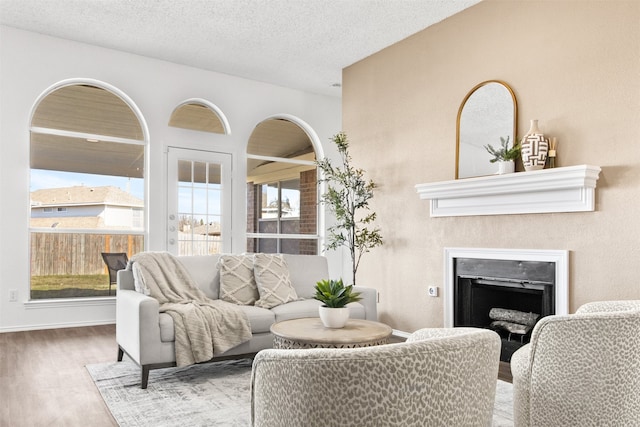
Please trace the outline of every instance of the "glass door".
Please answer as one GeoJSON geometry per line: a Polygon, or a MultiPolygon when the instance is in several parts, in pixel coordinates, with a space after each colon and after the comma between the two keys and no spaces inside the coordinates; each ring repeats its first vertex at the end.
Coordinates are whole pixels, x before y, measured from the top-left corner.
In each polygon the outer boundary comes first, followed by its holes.
{"type": "Polygon", "coordinates": [[[169,147],[168,153],[168,219],[167,250],[175,255],[206,255],[231,251],[231,154],[169,147]]]}

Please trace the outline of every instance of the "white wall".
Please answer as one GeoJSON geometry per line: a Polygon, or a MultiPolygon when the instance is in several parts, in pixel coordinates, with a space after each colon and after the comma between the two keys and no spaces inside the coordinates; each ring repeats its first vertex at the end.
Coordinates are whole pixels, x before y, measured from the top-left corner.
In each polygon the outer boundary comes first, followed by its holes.
{"type": "Polygon", "coordinates": [[[140,209],[124,206],[118,206],[108,205],[104,207],[103,215],[105,227],[121,227],[134,228],[134,211],[138,210],[140,209]]]}
{"type": "MultiPolygon", "coordinates": [[[[94,79],[116,87],[130,97],[142,113],[149,131],[149,148],[147,153],[148,217],[149,231],[146,241],[148,250],[165,250],[166,147],[199,148],[233,153],[233,179],[234,183],[233,224],[234,251],[245,250],[245,203],[246,143],[253,129],[261,121],[276,114],[289,114],[307,123],[318,136],[326,155],[335,156],[333,146],[326,146],[330,137],[341,129],[341,102],[339,98],[316,95],[143,57],[0,26],[0,299],[0,331],[31,329],[110,323],[115,320],[115,306],[112,299],[101,299],[88,302],[28,302],[29,276],[29,138],[28,127],[35,100],[49,87],[61,81],[73,78],[94,79]],[[221,109],[230,123],[231,135],[211,135],[167,126],[171,112],[180,103],[189,98],[202,98],[210,101],[221,109]],[[9,302],[9,289],[18,289],[19,302],[9,302]]],[[[332,274],[341,274],[341,256],[329,253],[332,274]]]]}

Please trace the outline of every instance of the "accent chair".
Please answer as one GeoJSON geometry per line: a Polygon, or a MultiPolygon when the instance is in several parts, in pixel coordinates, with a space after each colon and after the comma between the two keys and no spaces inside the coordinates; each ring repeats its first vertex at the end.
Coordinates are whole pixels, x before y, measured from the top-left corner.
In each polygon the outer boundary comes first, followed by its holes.
{"type": "Polygon", "coordinates": [[[589,303],[581,306],[574,315],[554,315],[543,318],[535,325],[530,343],[515,352],[511,360],[514,389],[514,422],[516,427],[551,426],[640,426],[640,301],[609,301],[589,303]]]}
{"type": "Polygon", "coordinates": [[[406,342],[361,348],[273,349],[260,351],[254,358],[251,387],[251,407],[252,425],[261,427],[312,426],[330,427],[391,426],[490,426],[492,420],[501,343],[498,335],[491,330],[471,328],[449,328],[445,329],[422,329],[413,333],[406,342]]]}

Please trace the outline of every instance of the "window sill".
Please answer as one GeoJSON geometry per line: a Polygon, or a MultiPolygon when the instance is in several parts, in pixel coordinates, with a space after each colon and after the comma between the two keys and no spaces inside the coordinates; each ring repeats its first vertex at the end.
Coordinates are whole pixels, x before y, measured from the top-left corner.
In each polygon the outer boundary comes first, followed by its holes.
{"type": "Polygon", "coordinates": [[[41,299],[43,300],[29,300],[24,302],[25,309],[44,309],[68,307],[106,306],[115,306],[115,296],[111,296],[109,297],[79,298],[41,299]]]}
{"type": "Polygon", "coordinates": [[[595,211],[595,187],[601,168],[597,166],[580,165],[535,171],[461,179],[457,180],[420,184],[415,186],[421,199],[430,199],[431,217],[493,215],[595,211]]]}

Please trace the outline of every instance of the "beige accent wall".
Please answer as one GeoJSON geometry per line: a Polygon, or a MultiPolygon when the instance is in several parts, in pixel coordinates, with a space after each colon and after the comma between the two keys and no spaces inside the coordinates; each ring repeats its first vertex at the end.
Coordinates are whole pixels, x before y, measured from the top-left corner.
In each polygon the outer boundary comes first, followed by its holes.
{"type": "Polygon", "coordinates": [[[378,213],[386,245],[364,256],[358,275],[358,284],[372,286],[380,291],[379,319],[402,331],[443,326],[443,247],[475,247],[541,249],[565,249],[570,251],[570,313],[587,301],[640,298],[640,1],[499,1],[487,0],[343,70],[343,126],[350,138],[353,161],[381,185],[371,205],[378,213]],[[596,191],[596,212],[444,218],[430,218],[428,201],[418,199],[414,184],[454,179],[455,167],[456,116],[461,101],[474,85],[489,79],[505,80],[514,90],[518,103],[518,136],[528,131],[529,119],[538,119],[542,131],[559,139],[557,166],[589,164],[602,167],[596,191]],[[427,296],[428,285],[440,286],[440,297],[427,296]]]}

